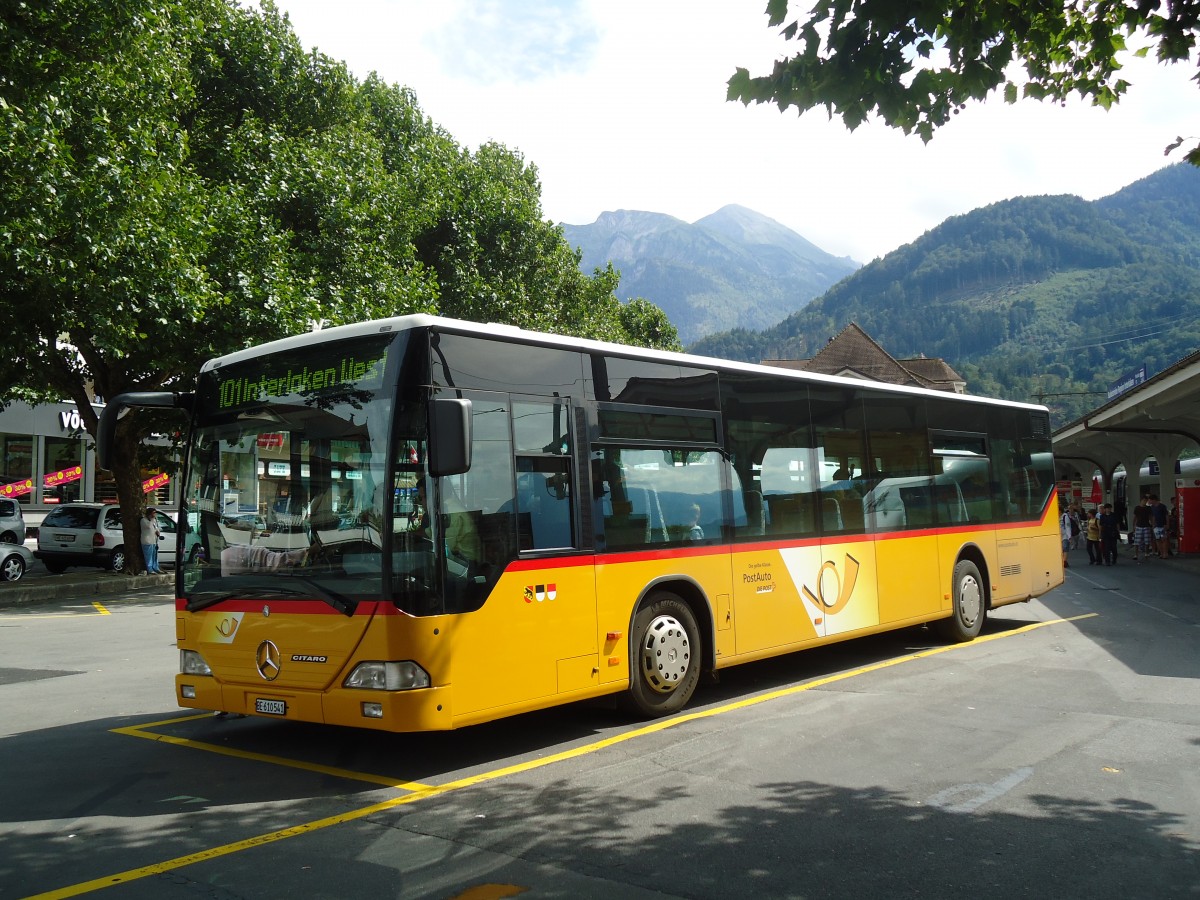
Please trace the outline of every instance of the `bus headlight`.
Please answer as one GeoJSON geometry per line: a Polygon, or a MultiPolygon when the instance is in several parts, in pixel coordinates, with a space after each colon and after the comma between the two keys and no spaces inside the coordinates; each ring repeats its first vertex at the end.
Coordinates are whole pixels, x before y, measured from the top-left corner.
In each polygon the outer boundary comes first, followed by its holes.
{"type": "Polygon", "coordinates": [[[345,680],[343,686],[350,688],[396,691],[430,687],[431,682],[428,673],[413,661],[369,661],[358,664],[345,680]]]}
{"type": "Polygon", "coordinates": [[[198,652],[190,650],[180,650],[180,670],[181,674],[192,675],[211,676],[212,672],[210,667],[198,652]]]}

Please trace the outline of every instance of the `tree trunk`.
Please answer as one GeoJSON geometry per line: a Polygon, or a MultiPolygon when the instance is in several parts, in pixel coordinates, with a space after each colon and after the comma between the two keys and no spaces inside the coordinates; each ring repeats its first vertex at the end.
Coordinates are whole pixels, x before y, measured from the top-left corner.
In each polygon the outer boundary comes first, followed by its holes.
{"type": "Polygon", "coordinates": [[[121,512],[122,525],[126,556],[126,571],[130,574],[141,574],[147,570],[140,542],[140,521],[145,515],[145,496],[142,490],[142,477],[140,461],[140,436],[136,427],[137,411],[132,410],[119,421],[116,429],[112,465],[121,512]]]}

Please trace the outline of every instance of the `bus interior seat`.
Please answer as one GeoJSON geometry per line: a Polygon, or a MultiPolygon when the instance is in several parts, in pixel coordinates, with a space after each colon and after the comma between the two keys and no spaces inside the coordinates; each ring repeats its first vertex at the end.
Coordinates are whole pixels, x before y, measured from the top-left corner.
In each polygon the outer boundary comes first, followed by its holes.
{"type": "Polygon", "coordinates": [[[843,521],[841,506],[836,498],[830,497],[824,497],[822,500],[822,526],[825,531],[840,531],[845,530],[844,519],[843,521]]]}
{"type": "Polygon", "coordinates": [[[807,497],[794,495],[773,495],[767,500],[771,533],[784,534],[811,534],[816,532],[815,512],[812,504],[807,497]]]}
{"type": "Polygon", "coordinates": [[[746,533],[753,534],[764,534],[766,530],[766,508],[763,496],[759,491],[750,490],[744,492],[744,505],[746,517],[746,533]]]}

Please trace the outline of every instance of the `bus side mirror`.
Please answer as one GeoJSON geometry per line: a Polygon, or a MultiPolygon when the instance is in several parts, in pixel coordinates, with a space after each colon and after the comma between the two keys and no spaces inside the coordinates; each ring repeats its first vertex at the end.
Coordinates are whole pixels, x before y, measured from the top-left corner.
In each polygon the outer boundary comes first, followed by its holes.
{"type": "Polygon", "coordinates": [[[432,401],[429,408],[429,471],[433,476],[445,476],[465,473],[471,466],[472,429],[471,422],[472,405],[469,399],[438,398],[432,401]]]}
{"type": "Polygon", "coordinates": [[[99,418],[96,439],[97,464],[99,468],[111,471],[116,428],[118,420],[128,408],[177,408],[191,411],[195,395],[188,393],[166,392],[127,392],[118,395],[107,402],[99,418]]]}

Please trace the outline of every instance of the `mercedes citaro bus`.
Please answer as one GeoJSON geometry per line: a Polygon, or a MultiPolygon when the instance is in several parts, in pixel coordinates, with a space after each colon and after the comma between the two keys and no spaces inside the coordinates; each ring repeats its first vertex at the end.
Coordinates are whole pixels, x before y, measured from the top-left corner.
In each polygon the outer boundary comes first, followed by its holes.
{"type": "Polygon", "coordinates": [[[127,407],[178,407],[190,417],[180,513],[176,630],[181,659],[175,694],[183,707],[400,731],[448,729],[612,693],[643,717],[671,714],[686,705],[704,672],[872,633],[926,623],[950,641],[978,636],[989,609],[1039,596],[1063,581],[1048,414],[1043,407],[697,357],[417,315],[320,330],[230,354],[203,365],[194,393],[125,393],[107,404],[99,431],[99,453],[108,458],[118,415],[127,407]]]}

